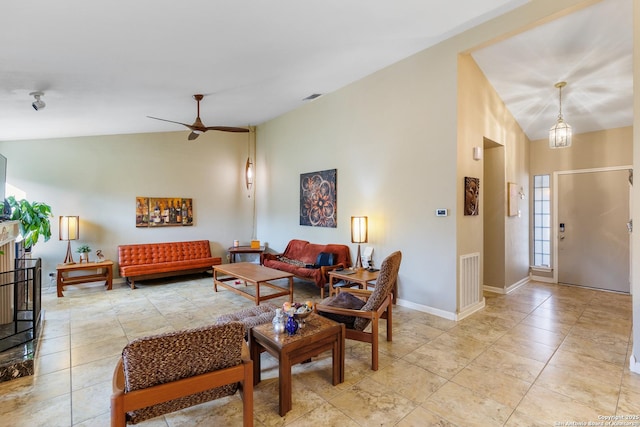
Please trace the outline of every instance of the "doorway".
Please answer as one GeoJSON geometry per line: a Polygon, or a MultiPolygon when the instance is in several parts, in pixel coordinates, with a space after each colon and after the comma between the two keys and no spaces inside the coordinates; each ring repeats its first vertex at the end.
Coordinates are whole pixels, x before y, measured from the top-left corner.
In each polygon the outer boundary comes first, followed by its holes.
{"type": "Polygon", "coordinates": [[[557,216],[555,223],[556,229],[556,243],[555,278],[557,282],[626,293],[630,293],[630,239],[627,223],[629,219],[629,167],[559,172],[555,173],[555,201],[557,216]]]}

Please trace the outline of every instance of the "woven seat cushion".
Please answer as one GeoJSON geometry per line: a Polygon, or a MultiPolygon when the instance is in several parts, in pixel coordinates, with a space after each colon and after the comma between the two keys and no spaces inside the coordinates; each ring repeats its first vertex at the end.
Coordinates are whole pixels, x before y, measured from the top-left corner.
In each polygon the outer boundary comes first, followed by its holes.
{"type": "MultiPolygon", "coordinates": [[[[122,354],[125,382],[125,393],[158,385],[240,364],[244,333],[244,325],[238,321],[222,325],[214,325],[142,338],[131,341],[123,350],[122,354]]],[[[208,401],[235,394],[239,384],[235,383],[127,413],[127,420],[132,424],[208,401]]]]}
{"type": "MultiPolygon", "coordinates": [[[[340,308],[359,310],[365,305],[365,302],[359,298],[347,292],[341,292],[336,295],[324,299],[320,304],[340,308]]],[[[351,316],[325,312],[320,312],[321,315],[341,323],[344,323],[346,328],[352,329],[354,328],[355,316],[351,316]]]]}
{"type": "Polygon", "coordinates": [[[275,314],[275,310],[280,307],[268,303],[265,304],[241,310],[236,312],[224,314],[218,317],[216,323],[218,324],[222,324],[230,322],[241,322],[245,327],[245,339],[248,339],[248,332],[252,327],[271,322],[275,314]]]}

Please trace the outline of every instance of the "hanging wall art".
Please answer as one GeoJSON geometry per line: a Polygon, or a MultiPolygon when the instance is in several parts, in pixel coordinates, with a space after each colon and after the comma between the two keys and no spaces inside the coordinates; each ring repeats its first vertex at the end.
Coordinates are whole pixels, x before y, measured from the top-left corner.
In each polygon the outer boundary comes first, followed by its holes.
{"type": "Polygon", "coordinates": [[[136,197],[136,227],[153,227],[176,226],[189,226],[193,225],[193,217],[192,198],[187,198],[163,197],[159,198],[141,197],[136,197]]]}
{"type": "Polygon", "coordinates": [[[337,228],[337,169],[332,169],[323,171],[301,174],[300,177],[300,225],[319,227],[324,227],[337,228]]]}
{"type": "Polygon", "coordinates": [[[479,178],[465,177],[464,180],[464,216],[477,216],[479,213],[479,178]]]}

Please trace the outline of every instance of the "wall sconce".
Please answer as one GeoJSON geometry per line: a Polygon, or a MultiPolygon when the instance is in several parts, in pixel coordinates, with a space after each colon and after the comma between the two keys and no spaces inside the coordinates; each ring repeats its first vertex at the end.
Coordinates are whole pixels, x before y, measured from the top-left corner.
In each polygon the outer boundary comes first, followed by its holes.
{"type": "MultiPolygon", "coordinates": [[[[247,133],[248,141],[248,155],[247,160],[245,166],[245,182],[246,188],[249,192],[251,190],[254,182],[254,175],[255,177],[254,168],[254,164],[251,159],[251,153],[252,137],[255,137],[255,127],[249,126],[249,132],[247,133]]],[[[254,142],[255,145],[255,139],[254,142]]]]}
{"type": "Polygon", "coordinates": [[[253,164],[251,161],[250,157],[248,157],[246,162],[245,171],[245,178],[246,186],[247,190],[251,190],[253,184],[254,176],[253,168],[253,164]]]}
{"type": "Polygon", "coordinates": [[[79,216],[59,216],[59,240],[64,241],[64,240],[68,241],[67,253],[63,264],[74,264],[70,243],[71,240],[79,240],[79,216]]]}
{"type": "Polygon", "coordinates": [[[474,146],[476,147],[473,147],[473,159],[477,161],[482,159],[482,147],[478,146],[474,146]]]}
{"type": "Polygon", "coordinates": [[[351,243],[358,243],[357,255],[355,268],[359,270],[363,268],[361,258],[360,243],[368,243],[368,218],[365,216],[351,216],[351,243]]]}

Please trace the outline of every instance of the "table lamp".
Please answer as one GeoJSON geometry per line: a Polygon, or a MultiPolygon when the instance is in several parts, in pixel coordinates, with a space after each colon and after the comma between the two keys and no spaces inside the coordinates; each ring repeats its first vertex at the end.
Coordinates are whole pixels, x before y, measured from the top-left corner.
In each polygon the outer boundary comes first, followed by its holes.
{"type": "Polygon", "coordinates": [[[67,253],[63,264],[74,264],[71,248],[70,241],[79,239],[79,216],[59,216],[59,240],[65,241],[64,240],[68,241],[67,253]]]}
{"type": "Polygon", "coordinates": [[[360,243],[368,243],[368,218],[365,216],[351,216],[351,243],[358,243],[357,258],[355,268],[359,270],[363,268],[361,260],[360,243]]]}

